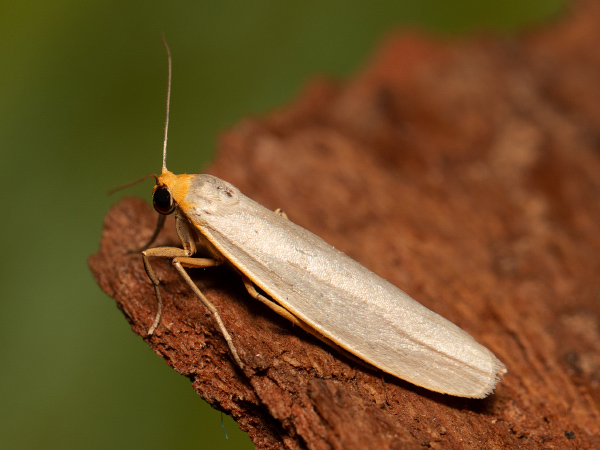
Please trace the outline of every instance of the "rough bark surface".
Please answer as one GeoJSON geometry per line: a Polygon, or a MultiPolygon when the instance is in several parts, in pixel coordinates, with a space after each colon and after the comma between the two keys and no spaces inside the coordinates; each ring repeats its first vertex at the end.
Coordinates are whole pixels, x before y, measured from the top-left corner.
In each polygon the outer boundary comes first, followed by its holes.
{"type": "MultiPolygon", "coordinates": [[[[600,2],[580,2],[560,22],[509,41],[488,38],[449,43],[406,32],[390,36],[360,73],[346,83],[314,80],[292,104],[265,117],[246,120],[222,136],[216,161],[207,171],[235,184],[247,195],[270,208],[282,207],[293,221],[309,229],[475,336],[505,363],[509,371],[493,395],[484,400],[461,399],[432,393],[360,364],[332,350],[249,297],[238,275],[227,267],[190,271],[195,281],[217,307],[247,369],[243,372],[236,368],[211,317],[166,260],[154,260],[165,301],[162,323],[148,344],[178,372],[190,378],[198,395],[239,422],[259,449],[559,448],[564,449],[600,448],[600,51],[600,2]]],[[[139,256],[125,251],[143,243],[152,232],[157,215],[141,200],[125,199],[108,213],[99,252],[89,259],[96,281],[117,303],[136,333],[144,337],[156,311],[155,297],[139,256]]],[[[171,221],[156,244],[178,245],[171,221]]]]}

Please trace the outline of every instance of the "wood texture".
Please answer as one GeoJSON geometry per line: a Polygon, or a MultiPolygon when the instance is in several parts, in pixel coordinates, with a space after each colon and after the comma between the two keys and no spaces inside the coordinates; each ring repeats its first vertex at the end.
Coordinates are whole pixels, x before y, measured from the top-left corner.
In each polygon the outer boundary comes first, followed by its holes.
{"type": "MultiPolygon", "coordinates": [[[[559,22],[509,41],[488,38],[457,42],[437,41],[417,33],[391,35],[357,75],[343,84],[316,79],[288,106],[265,117],[245,120],[221,138],[216,161],[207,171],[227,180],[269,208],[283,208],[291,220],[311,230],[473,335],[505,363],[509,371],[493,395],[486,400],[467,400],[431,393],[368,367],[330,349],[249,297],[236,273],[225,267],[190,272],[219,311],[247,368],[244,373],[235,367],[209,314],[166,260],[155,263],[166,305],[161,324],[148,344],[177,371],[191,379],[194,390],[211,405],[232,415],[260,449],[541,448],[600,448],[600,51],[600,3],[580,2],[559,22]]],[[[139,255],[125,253],[150,236],[157,216],[142,200],[125,199],[108,213],[99,252],[89,261],[100,287],[113,297],[136,333],[144,336],[155,314],[155,298],[139,255]]],[[[158,244],[177,244],[171,220],[158,244]]]]}

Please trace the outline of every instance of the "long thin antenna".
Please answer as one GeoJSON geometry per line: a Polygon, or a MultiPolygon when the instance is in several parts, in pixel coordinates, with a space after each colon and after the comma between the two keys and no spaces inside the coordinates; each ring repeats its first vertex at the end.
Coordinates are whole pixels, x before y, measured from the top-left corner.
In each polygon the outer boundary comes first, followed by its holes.
{"type": "Polygon", "coordinates": [[[149,174],[139,179],[132,182],[127,183],[112,189],[108,191],[108,195],[111,195],[116,192],[123,189],[130,187],[139,183],[149,178],[150,178],[154,177],[158,183],[158,176],[155,174],[149,174]]]}
{"type": "Polygon", "coordinates": [[[171,55],[170,50],[163,34],[161,37],[162,42],[167,54],[168,62],[168,87],[167,92],[166,113],[165,128],[164,135],[163,150],[163,154],[162,173],[167,172],[166,162],[168,131],[169,121],[170,107],[171,85],[172,70],[171,65],[171,55]]]}

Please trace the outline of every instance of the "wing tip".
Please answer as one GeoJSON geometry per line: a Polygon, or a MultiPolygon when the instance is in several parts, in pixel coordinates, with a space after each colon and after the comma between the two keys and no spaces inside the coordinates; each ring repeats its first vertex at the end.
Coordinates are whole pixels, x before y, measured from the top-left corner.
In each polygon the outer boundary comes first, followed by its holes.
{"type": "Polygon", "coordinates": [[[468,394],[463,396],[478,399],[482,399],[487,397],[493,393],[497,385],[501,380],[504,375],[508,372],[505,366],[501,361],[496,358],[495,359],[492,364],[492,369],[489,374],[489,382],[485,384],[483,388],[479,390],[475,393],[470,395],[468,394]]]}

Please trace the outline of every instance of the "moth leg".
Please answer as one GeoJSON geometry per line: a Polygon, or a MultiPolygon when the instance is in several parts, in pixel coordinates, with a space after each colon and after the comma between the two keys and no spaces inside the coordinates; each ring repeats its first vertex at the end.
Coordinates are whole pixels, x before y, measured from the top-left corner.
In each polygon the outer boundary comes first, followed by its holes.
{"type": "Polygon", "coordinates": [[[174,258],[178,256],[186,256],[189,254],[183,249],[172,247],[158,247],[156,248],[148,249],[141,252],[145,270],[147,274],[154,286],[155,294],[157,301],[157,312],[153,323],[148,331],[147,335],[151,337],[159,324],[162,313],[162,298],[159,287],[160,282],[156,276],[150,262],[149,257],[155,257],[174,258]]]}
{"type": "Polygon", "coordinates": [[[277,208],[274,212],[275,214],[279,215],[285,219],[289,219],[287,215],[281,208],[277,208]]]}
{"type": "Polygon", "coordinates": [[[254,286],[254,284],[245,276],[241,276],[245,287],[248,292],[252,297],[261,302],[270,308],[275,312],[281,316],[287,319],[295,325],[302,327],[306,325],[301,322],[293,315],[288,311],[279,305],[258,292],[254,286]]]}
{"type": "Polygon", "coordinates": [[[188,250],[172,247],[158,247],[143,251],[142,255],[146,272],[153,283],[157,300],[157,313],[153,323],[147,334],[150,337],[159,325],[162,312],[162,298],[159,287],[160,282],[156,276],[149,261],[149,257],[162,257],[172,259],[173,265],[196,295],[212,314],[220,331],[225,339],[235,361],[238,366],[243,369],[244,365],[239,357],[231,338],[222,321],[215,306],[205,297],[185,271],[184,267],[193,268],[204,268],[217,266],[222,264],[222,260],[210,258],[191,258],[188,250]]]}
{"type": "Polygon", "coordinates": [[[270,308],[275,312],[301,328],[306,332],[332,348],[345,355],[354,361],[358,362],[362,365],[368,367],[364,362],[347,351],[330,339],[322,335],[288,311],[276,303],[258,292],[255,287],[253,282],[245,276],[242,275],[243,282],[246,289],[250,295],[270,308]]]}
{"type": "Polygon", "coordinates": [[[161,257],[174,260],[176,258],[192,259],[198,262],[192,267],[208,267],[215,266],[222,263],[216,260],[204,258],[189,258],[190,252],[184,249],[173,247],[155,247],[157,248],[148,249],[141,252],[144,265],[147,274],[154,286],[155,294],[157,301],[157,312],[153,323],[149,329],[147,335],[151,336],[159,325],[162,313],[162,298],[159,287],[160,281],[156,276],[150,262],[149,257],[161,257]]]}
{"type": "Polygon", "coordinates": [[[243,370],[244,366],[234,345],[230,335],[224,325],[216,308],[203,294],[189,276],[183,267],[189,267],[198,268],[214,266],[222,263],[223,262],[214,259],[202,258],[192,258],[183,256],[185,257],[177,257],[173,259],[173,265],[201,301],[212,314],[217,324],[219,329],[227,343],[227,344],[236,364],[243,370]],[[207,263],[212,261],[214,263],[210,265],[204,265],[201,261],[204,259],[207,263]]]}

